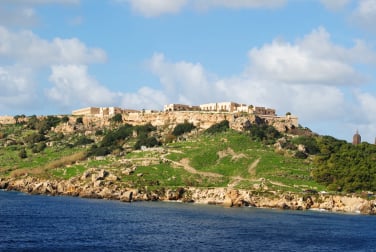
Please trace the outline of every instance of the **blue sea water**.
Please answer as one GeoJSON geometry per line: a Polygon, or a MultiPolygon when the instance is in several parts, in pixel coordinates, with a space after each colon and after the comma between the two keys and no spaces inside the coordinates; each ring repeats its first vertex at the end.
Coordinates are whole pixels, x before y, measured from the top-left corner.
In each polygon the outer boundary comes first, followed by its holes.
{"type": "Polygon", "coordinates": [[[0,251],[376,251],[376,216],[338,214],[307,211],[288,211],[248,208],[226,208],[215,206],[177,203],[145,202],[124,203],[112,201],[64,197],[56,197],[29,195],[16,192],[0,191],[0,251]]]}

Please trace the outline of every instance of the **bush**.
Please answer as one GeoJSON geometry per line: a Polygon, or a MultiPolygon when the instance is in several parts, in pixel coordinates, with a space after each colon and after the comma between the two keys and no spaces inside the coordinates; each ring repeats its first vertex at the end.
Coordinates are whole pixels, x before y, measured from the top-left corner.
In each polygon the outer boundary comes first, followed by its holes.
{"type": "Polygon", "coordinates": [[[175,136],[179,136],[184,134],[185,133],[191,132],[195,127],[193,124],[194,123],[188,123],[186,120],[186,122],[179,124],[176,125],[172,133],[175,136]]]}
{"type": "Polygon", "coordinates": [[[118,113],[119,114],[115,114],[110,120],[110,122],[117,123],[121,123],[123,120],[122,115],[118,113]]]}
{"type": "Polygon", "coordinates": [[[20,158],[23,159],[27,158],[27,153],[25,149],[21,149],[18,155],[19,155],[20,158]]]}
{"type": "Polygon", "coordinates": [[[38,153],[43,151],[47,146],[45,142],[41,142],[37,143],[37,144],[33,146],[32,151],[34,153],[38,153]]]}
{"type": "Polygon", "coordinates": [[[273,127],[274,126],[262,124],[260,125],[256,124],[252,124],[246,129],[249,130],[251,139],[255,140],[256,141],[261,141],[266,144],[271,144],[275,143],[276,140],[282,136],[282,134],[273,127]]]}
{"type": "Polygon", "coordinates": [[[24,138],[24,142],[28,144],[32,144],[30,145],[41,142],[46,140],[45,136],[43,134],[37,133],[33,133],[29,135],[24,138]]]}
{"type": "Polygon", "coordinates": [[[134,147],[136,150],[141,149],[142,146],[151,147],[159,146],[162,144],[154,137],[149,137],[147,138],[142,138],[137,141],[134,147]]]}
{"type": "Polygon", "coordinates": [[[99,147],[95,145],[93,145],[89,151],[88,154],[88,156],[105,156],[111,153],[111,150],[107,147],[99,147]]]}
{"type": "Polygon", "coordinates": [[[211,134],[213,134],[223,132],[228,130],[229,128],[229,121],[227,120],[223,120],[222,122],[215,124],[208,128],[205,132],[211,134]]]}
{"type": "Polygon", "coordinates": [[[69,117],[67,116],[63,116],[61,120],[61,122],[65,123],[69,122],[69,117]]]}
{"type": "Polygon", "coordinates": [[[128,124],[127,124],[123,126],[122,126],[116,130],[110,132],[105,135],[101,142],[101,146],[104,147],[116,146],[117,144],[120,140],[124,140],[133,134],[133,126],[128,124]]]}
{"type": "Polygon", "coordinates": [[[102,136],[103,134],[103,130],[99,129],[97,131],[96,129],[95,136],[102,136]]]}
{"type": "Polygon", "coordinates": [[[297,151],[294,156],[296,157],[294,158],[305,159],[308,157],[307,154],[301,151],[297,151]]]}
{"type": "Polygon", "coordinates": [[[293,143],[298,145],[300,144],[304,146],[307,153],[312,155],[316,154],[320,152],[317,142],[315,138],[311,136],[299,136],[301,137],[294,138],[292,141],[293,143]]]}
{"type": "Polygon", "coordinates": [[[91,139],[85,136],[82,136],[76,141],[75,146],[85,145],[89,144],[94,143],[94,140],[91,139]]]}
{"type": "Polygon", "coordinates": [[[83,124],[83,118],[82,117],[78,117],[76,120],[76,124],[83,124]]]}

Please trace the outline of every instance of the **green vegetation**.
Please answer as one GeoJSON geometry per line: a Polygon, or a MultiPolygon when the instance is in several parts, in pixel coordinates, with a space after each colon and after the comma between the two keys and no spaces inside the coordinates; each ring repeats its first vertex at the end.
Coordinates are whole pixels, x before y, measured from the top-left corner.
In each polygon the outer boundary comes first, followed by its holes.
{"type": "Polygon", "coordinates": [[[194,123],[188,123],[186,120],[186,122],[179,124],[176,125],[172,133],[175,136],[179,136],[185,134],[183,133],[188,133],[192,131],[195,127],[193,124],[194,123]]]}
{"type": "Polygon", "coordinates": [[[229,128],[229,121],[227,120],[223,120],[222,122],[215,124],[214,124],[205,131],[206,133],[213,134],[223,132],[229,130],[230,126],[229,128]]]}
{"type": "Polygon", "coordinates": [[[150,124],[135,126],[124,124],[119,116],[107,127],[93,128],[89,131],[84,131],[83,119],[79,116],[74,122],[67,117],[55,117],[17,116],[15,125],[0,125],[0,177],[10,176],[17,177],[27,174],[32,176],[65,179],[79,176],[89,168],[108,169],[121,179],[115,182],[131,187],[161,189],[165,188],[190,186],[203,187],[231,187],[258,190],[280,190],[285,191],[324,190],[346,192],[376,191],[376,146],[365,143],[356,146],[329,136],[316,136],[309,129],[300,127],[288,133],[297,135],[284,135],[271,126],[264,123],[259,117],[254,124],[246,124],[244,132],[237,132],[229,128],[229,121],[225,120],[213,125],[202,133],[198,129],[196,134],[187,134],[196,127],[191,123],[177,124],[173,130],[163,127],[158,128],[150,124]],[[76,132],[64,134],[53,130],[60,124],[69,121],[75,126],[76,132]],[[134,168],[136,172],[126,175],[122,172],[126,168],[134,168]],[[161,147],[146,150],[140,147],[161,147]]]}
{"type": "Polygon", "coordinates": [[[355,146],[351,144],[329,137],[320,137],[318,140],[318,145],[320,149],[320,154],[317,155],[314,162],[317,168],[314,172],[314,176],[318,182],[322,183],[327,186],[331,190],[335,191],[354,192],[366,190],[372,191],[376,191],[376,146],[370,144],[364,143],[355,146]]]}
{"type": "Polygon", "coordinates": [[[264,124],[249,124],[247,128],[246,126],[245,129],[249,134],[253,140],[262,142],[265,144],[274,144],[277,139],[281,137],[283,135],[272,126],[264,124]]]}

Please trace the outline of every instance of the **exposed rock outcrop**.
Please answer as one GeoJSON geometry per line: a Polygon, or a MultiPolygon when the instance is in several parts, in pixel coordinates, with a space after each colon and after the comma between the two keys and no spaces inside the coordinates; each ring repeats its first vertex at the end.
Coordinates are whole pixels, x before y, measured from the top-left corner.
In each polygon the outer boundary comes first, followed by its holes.
{"type": "Polygon", "coordinates": [[[296,210],[306,210],[310,209],[337,212],[357,213],[368,214],[376,214],[376,200],[368,200],[354,195],[344,196],[336,195],[318,194],[308,195],[292,193],[265,192],[245,190],[240,190],[228,188],[194,188],[192,187],[154,191],[141,190],[120,187],[116,183],[115,177],[105,180],[112,174],[104,170],[90,169],[80,177],[62,181],[52,180],[45,180],[32,177],[0,179],[0,189],[13,190],[34,194],[61,195],[118,200],[125,202],[130,202],[140,200],[159,200],[172,201],[193,202],[203,204],[215,204],[222,205],[226,207],[236,207],[247,206],[296,210]]]}

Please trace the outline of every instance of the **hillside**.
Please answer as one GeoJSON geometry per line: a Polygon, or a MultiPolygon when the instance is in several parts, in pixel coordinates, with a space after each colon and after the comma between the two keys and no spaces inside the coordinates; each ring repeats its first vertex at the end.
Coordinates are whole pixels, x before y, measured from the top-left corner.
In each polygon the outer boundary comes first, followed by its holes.
{"type": "MultiPolygon", "coordinates": [[[[342,167],[327,169],[336,166],[341,157],[349,159],[353,158],[354,162],[340,161],[353,166],[367,160],[373,161],[374,154],[360,160],[357,150],[346,143],[329,137],[317,136],[307,129],[297,128],[284,132],[280,132],[262,121],[244,124],[242,131],[230,129],[230,123],[226,120],[213,124],[204,130],[187,121],[176,124],[172,127],[156,127],[151,124],[137,125],[124,124],[121,118],[112,118],[106,126],[91,126],[90,131],[83,123],[82,117],[75,118],[71,132],[62,133],[61,128],[66,126],[69,118],[51,116],[40,118],[30,118],[26,121],[13,124],[1,125],[0,132],[0,188],[13,189],[34,193],[63,194],[86,197],[112,198],[127,201],[138,199],[181,199],[185,201],[225,202],[226,197],[232,198],[230,205],[235,205],[240,196],[238,192],[243,192],[240,204],[269,205],[258,198],[251,198],[255,195],[268,195],[272,198],[280,198],[270,206],[286,208],[286,199],[291,200],[289,208],[311,208],[305,200],[324,204],[326,197],[317,193],[321,191],[361,192],[374,189],[375,181],[373,170],[375,165],[370,162],[364,164],[368,169],[351,170],[352,182],[348,186],[342,167]],[[343,149],[352,154],[344,154],[343,149]],[[218,188],[212,192],[210,188],[218,188]]],[[[375,153],[375,147],[362,145],[360,152],[375,153]]]]}

